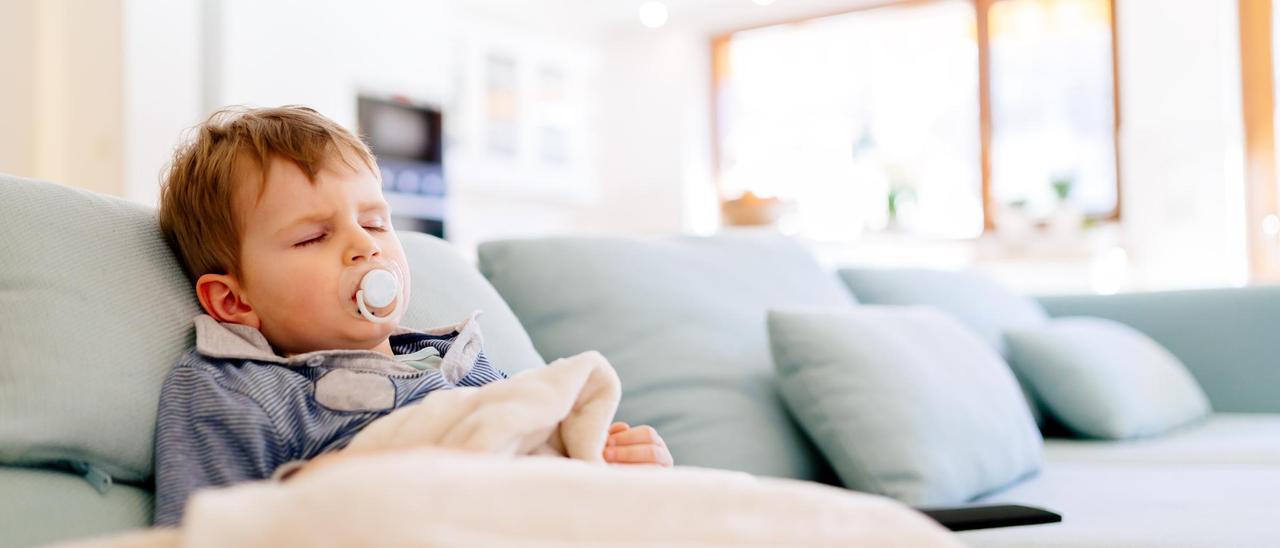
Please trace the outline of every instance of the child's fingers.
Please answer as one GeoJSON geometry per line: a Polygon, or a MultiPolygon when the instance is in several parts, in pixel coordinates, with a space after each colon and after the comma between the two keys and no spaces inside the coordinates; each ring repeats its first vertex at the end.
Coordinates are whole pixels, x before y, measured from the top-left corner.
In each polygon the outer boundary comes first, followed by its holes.
{"type": "Polygon", "coordinates": [[[620,446],[638,444],[653,444],[665,447],[665,443],[653,428],[647,425],[640,426],[616,433],[611,433],[608,439],[607,445],[614,446],[620,446]]]}
{"type": "Polygon", "coordinates": [[[624,422],[614,422],[609,428],[609,434],[615,434],[626,430],[630,428],[628,424],[624,422]]]}
{"type": "Polygon", "coordinates": [[[653,444],[631,445],[606,448],[604,456],[605,460],[612,463],[622,463],[639,464],[648,463],[669,466],[672,462],[669,452],[663,447],[653,444]]]}

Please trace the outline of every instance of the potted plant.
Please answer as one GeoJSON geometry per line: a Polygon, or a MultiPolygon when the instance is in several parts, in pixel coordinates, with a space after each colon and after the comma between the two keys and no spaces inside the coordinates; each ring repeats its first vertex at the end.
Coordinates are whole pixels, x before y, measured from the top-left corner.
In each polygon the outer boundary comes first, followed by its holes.
{"type": "Polygon", "coordinates": [[[1064,239],[1073,238],[1079,235],[1083,229],[1085,217],[1081,209],[1070,199],[1076,184],[1074,173],[1060,172],[1050,177],[1049,183],[1056,200],[1056,204],[1048,223],[1050,232],[1053,236],[1064,239]]]}

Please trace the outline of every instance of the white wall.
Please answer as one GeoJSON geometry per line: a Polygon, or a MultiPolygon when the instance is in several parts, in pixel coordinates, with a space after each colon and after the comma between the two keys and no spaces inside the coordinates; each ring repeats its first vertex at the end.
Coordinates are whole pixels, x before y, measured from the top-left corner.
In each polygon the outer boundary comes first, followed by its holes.
{"type": "MultiPolygon", "coordinates": [[[[681,231],[686,222],[687,188],[710,188],[706,135],[710,118],[707,110],[708,44],[702,38],[679,32],[649,32],[633,24],[614,34],[557,33],[538,27],[516,28],[509,18],[490,17],[444,0],[416,2],[384,0],[356,4],[331,0],[317,2],[228,0],[219,3],[213,24],[215,55],[204,76],[213,79],[208,106],[230,104],[275,105],[290,103],[308,104],[350,128],[356,125],[355,101],[357,93],[398,94],[445,107],[446,124],[458,127],[474,120],[474,106],[462,103],[469,95],[458,85],[476,81],[463,74],[476,37],[499,35],[518,41],[523,50],[580,51],[586,65],[589,116],[586,127],[590,143],[586,188],[567,193],[522,192],[515,184],[506,187],[488,182],[482,159],[467,153],[451,153],[445,160],[450,188],[449,237],[466,249],[485,239],[571,233],[669,234],[681,231]]],[[[694,192],[695,200],[708,195],[694,192]]]]}
{"type": "Polygon", "coordinates": [[[1247,276],[1247,264],[1243,202],[1243,143],[1238,34],[1234,2],[1205,2],[1154,0],[1123,0],[1117,3],[1122,111],[1121,144],[1125,241],[1133,264],[1133,287],[1144,289],[1242,284],[1247,276]]]}
{"type": "Polygon", "coordinates": [[[148,205],[156,203],[162,174],[183,131],[197,124],[205,113],[202,103],[202,2],[198,0],[123,0],[123,70],[124,102],[123,106],[124,178],[123,196],[148,205]]]}
{"type": "Polygon", "coordinates": [[[438,102],[446,98],[451,91],[449,32],[455,17],[450,3],[440,0],[409,1],[377,0],[363,2],[288,0],[265,2],[246,0],[225,0],[217,3],[219,37],[214,40],[219,50],[215,55],[217,82],[209,105],[244,104],[275,106],[286,104],[306,104],[353,128],[356,115],[356,94],[361,90],[401,90],[415,99],[438,102]]]}
{"type": "Polygon", "coordinates": [[[601,206],[591,212],[587,224],[598,231],[661,234],[714,229],[717,204],[710,165],[710,42],[698,34],[674,29],[653,31],[638,28],[615,34],[604,42],[605,66],[600,79],[599,156],[599,179],[603,193],[601,206]]]}

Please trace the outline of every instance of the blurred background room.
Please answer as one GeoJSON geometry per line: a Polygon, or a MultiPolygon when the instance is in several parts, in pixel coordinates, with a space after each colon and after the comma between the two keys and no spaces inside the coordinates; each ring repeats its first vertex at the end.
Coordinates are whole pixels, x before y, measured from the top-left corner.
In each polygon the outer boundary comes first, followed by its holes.
{"type": "Polygon", "coordinates": [[[1280,277],[1280,221],[1276,188],[1274,21],[1271,0],[318,0],[0,0],[0,172],[51,180],[154,205],[165,164],[183,131],[223,105],[307,105],[361,133],[375,149],[398,228],[440,234],[469,254],[485,239],[563,234],[647,236],[777,230],[808,242],[827,264],[978,269],[1028,293],[1107,293],[1265,283],[1280,277]]]}

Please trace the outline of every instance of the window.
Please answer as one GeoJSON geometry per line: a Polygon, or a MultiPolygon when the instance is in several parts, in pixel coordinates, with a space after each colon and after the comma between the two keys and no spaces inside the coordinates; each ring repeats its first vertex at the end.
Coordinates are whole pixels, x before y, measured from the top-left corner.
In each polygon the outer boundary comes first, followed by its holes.
{"type": "Polygon", "coordinates": [[[1003,0],[992,3],[988,16],[991,58],[992,146],[992,190],[997,204],[1025,203],[1033,215],[1049,215],[1063,193],[1088,215],[1110,217],[1117,207],[1115,128],[1111,15],[1109,0],[1003,0]]]}
{"type": "Polygon", "coordinates": [[[722,198],[734,198],[745,192],[780,198],[793,204],[792,229],[815,239],[843,240],[867,231],[895,230],[943,238],[973,238],[994,225],[1001,207],[1015,205],[1041,217],[1050,213],[1062,194],[1075,206],[1096,217],[1117,215],[1112,5],[1107,0],[936,0],[901,3],[734,32],[717,38],[713,45],[717,182],[722,198]]]}

